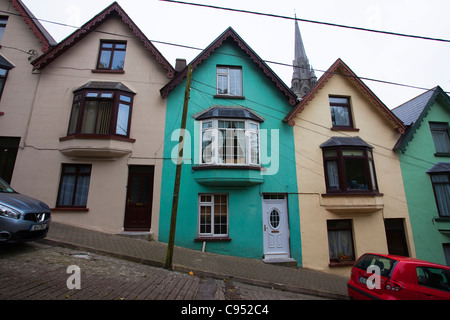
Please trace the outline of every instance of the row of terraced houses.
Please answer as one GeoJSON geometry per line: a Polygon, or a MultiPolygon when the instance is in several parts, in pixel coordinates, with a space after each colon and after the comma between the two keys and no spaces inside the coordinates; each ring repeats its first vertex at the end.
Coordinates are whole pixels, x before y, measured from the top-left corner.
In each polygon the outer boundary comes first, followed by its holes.
{"type": "Polygon", "coordinates": [[[0,30],[0,176],[20,192],[40,199],[50,205],[54,221],[115,234],[150,233],[154,241],[168,242],[179,137],[188,70],[192,70],[175,240],[176,245],[198,250],[263,260],[267,263],[293,263],[298,266],[346,275],[355,259],[365,252],[381,252],[415,257],[443,264],[450,264],[450,143],[449,137],[450,97],[438,86],[393,109],[388,108],[339,57],[320,78],[316,77],[306,55],[298,25],[294,29],[295,52],[292,84],[286,85],[232,27],[226,29],[190,63],[180,59],[170,64],[116,1],[58,44],[20,0],[0,0],[0,30]]]}

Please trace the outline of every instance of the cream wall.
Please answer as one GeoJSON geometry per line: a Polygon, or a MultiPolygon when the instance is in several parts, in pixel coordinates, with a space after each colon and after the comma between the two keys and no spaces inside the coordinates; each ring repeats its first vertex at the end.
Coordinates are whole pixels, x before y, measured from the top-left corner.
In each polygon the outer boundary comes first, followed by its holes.
{"type": "MultiPolygon", "coordinates": [[[[0,102],[0,112],[6,113],[0,119],[0,136],[19,137],[25,136],[34,98],[39,76],[31,74],[32,67],[28,59],[31,56],[26,53],[32,49],[41,54],[42,45],[34,35],[33,32],[20,16],[12,14],[8,16],[7,26],[1,42],[0,54],[10,62],[14,67],[9,73],[3,93],[0,102]]],[[[9,0],[0,0],[0,11],[16,12],[9,0]]],[[[8,15],[3,12],[2,15],[8,15]]]]}
{"type": "Polygon", "coordinates": [[[87,205],[89,212],[53,212],[53,220],[112,233],[121,232],[123,228],[128,172],[128,165],[155,165],[152,219],[152,232],[157,236],[164,133],[165,103],[160,96],[159,89],[167,83],[166,71],[133,35],[129,27],[117,18],[109,18],[96,32],[92,32],[38,73],[41,75],[28,134],[25,141],[26,146],[19,154],[16,164],[17,169],[14,178],[14,186],[22,192],[37,197],[55,208],[57,197],[62,163],[75,163],[92,164],[91,180],[87,205]],[[74,158],[62,154],[60,150],[78,143],[92,147],[98,147],[102,142],[94,140],[82,140],[60,141],[59,139],[66,136],[68,127],[73,98],[73,91],[90,81],[102,81],[121,82],[136,93],[133,103],[130,138],[136,142],[112,142],[132,151],[117,159],[104,159],[80,157],[74,158]],[[101,39],[114,40],[127,40],[127,47],[124,74],[92,73],[96,66],[101,39]],[[103,35],[102,30],[109,33],[103,35]]]}
{"type": "Polygon", "coordinates": [[[299,193],[300,217],[302,241],[303,266],[342,275],[348,276],[350,267],[329,267],[329,261],[327,227],[327,220],[338,219],[352,219],[355,257],[370,251],[388,253],[383,218],[404,218],[410,255],[415,255],[399,160],[393,148],[400,135],[386,118],[352,81],[342,76],[334,75],[294,119],[295,121],[294,132],[296,151],[297,177],[299,193]],[[373,146],[374,161],[380,196],[355,196],[351,197],[333,196],[323,196],[326,192],[322,150],[319,146],[333,136],[358,136],[373,146]],[[360,131],[333,131],[329,103],[329,95],[351,96],[351,102],[354,124],[360,131]]]}

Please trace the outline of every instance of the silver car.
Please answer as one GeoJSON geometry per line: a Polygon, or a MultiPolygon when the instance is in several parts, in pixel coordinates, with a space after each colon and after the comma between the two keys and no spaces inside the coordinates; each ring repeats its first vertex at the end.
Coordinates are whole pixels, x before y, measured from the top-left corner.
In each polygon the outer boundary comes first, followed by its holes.
{"type": "Polygon", "coordinates": [[[44,238],[48,231],[51,218],[51,211],[48,205],[40,201],[14,191],[4,180],[0,179],[0,242],[22,242],[36,240],[44,238]]]}

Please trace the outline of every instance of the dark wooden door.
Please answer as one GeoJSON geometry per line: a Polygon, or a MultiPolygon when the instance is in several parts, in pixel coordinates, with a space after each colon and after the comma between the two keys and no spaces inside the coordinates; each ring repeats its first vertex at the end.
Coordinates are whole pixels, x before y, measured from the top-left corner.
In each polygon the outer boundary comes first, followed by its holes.
{"type": "Polygon", "coordinates": [[[149,231],[151,226],[153,192],[154,174],[154,166],[129,166],[129,174],[127,192],[127,199],[124,223],[124,229],[127,231],[149,231]]]}

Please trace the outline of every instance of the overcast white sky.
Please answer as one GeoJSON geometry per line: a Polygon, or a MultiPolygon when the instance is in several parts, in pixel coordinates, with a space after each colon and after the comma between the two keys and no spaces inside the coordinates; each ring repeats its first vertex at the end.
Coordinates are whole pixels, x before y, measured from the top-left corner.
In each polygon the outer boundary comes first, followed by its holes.
{"type": "MultiPolygon", "coordinates": [[[[317,70],[327,70],[337,58],[341,58],[358,76],[432,89],[439,84],[445,91],[450,92],[450,43],[406,38],[338,28],[304,22],[299,22],[307,54],[312,65],[317,70]]],[[[153,0],[119,0],[118,2],[149,39],[204,48],[219,36],[230,25],[263,60],[292,64],[294,56],[294,21],[185,5],[153,0]]],[[[293,17],[295,12],[298,18],[450,40],[450,20],[448,16],[450,0],[317,0],[313,1],[291,0],[184,0],[190,2],[247,10],[293,17]]],[[[111,4],[113,0],[22,0],[37,18],[78,26],[82,25],[111,4]]],[[[422,93],[424,91],[363,80],[390,109],[422,93]]],[[[159,44],[155,44],[165,57],[174,65],[176,58],[185,58],[190,62],[200,51],[159,44]]],[[[58,42],[76,30],[72,28],[42,23],[58,42]]],[[[293,68],[268,64],[290,87],[293,68]]],[[[319,78],[323,72],[316,71],[319,78]]]]}

